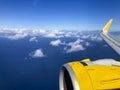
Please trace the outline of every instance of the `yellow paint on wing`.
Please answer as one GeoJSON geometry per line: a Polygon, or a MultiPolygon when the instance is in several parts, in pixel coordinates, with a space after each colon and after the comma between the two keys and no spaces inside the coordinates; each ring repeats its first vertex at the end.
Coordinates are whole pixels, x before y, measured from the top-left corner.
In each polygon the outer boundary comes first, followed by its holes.
{"type": "Polygon", "coordinates": [[[104,33],[108,33],[108,31],[112,23],[113,19],[110,19],[108,23],[106,25],[103,30],[104,33]]]}

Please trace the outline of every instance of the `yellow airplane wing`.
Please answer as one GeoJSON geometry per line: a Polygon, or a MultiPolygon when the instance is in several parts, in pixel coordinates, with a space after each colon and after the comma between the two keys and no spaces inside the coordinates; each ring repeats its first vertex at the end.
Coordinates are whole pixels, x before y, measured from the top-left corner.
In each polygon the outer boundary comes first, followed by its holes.
{"type": "Polygon", "coordinates": [[[110,36],[108,32],[113,20],[111,18],[110,20],[103,29],[103,32],[101,34],[102,38],[106,41],[106,43],[110,44],[108,45],[111,46],[120,56],[120,43],[115,40],[111,37],[110,36]]]}
{"type": "MultiPolygon", "coordinates": [[[[63,65],[60,71],[59,80],[59,89],[62,90],[120,90],[120,62],[117,61],[113,59],[101,59],[93,61],[92,61],[88,58],[89,59],[80,60],[82,61],[71,62],[63,65]]],[[[114,40],[114,39],[109,36],[108,31],[110,27],[113,20],[111,18],[110,20],[103,29],[103,33],[102,31],[101,35],[106,42],[120,55],[120,44],[114,40]]]]}

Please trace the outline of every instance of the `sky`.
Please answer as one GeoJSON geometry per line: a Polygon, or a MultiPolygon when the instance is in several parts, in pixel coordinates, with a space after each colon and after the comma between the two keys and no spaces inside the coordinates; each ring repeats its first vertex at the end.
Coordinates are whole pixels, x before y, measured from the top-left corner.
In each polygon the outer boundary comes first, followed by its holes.
{"type": "Polygon", "coordinates": [[[41,28],[47,30],[57,29],[60,30],[101,30],[104,26],[109,20],[111,18],[113,18],[114,22],[112,25],[111,29],[114,30],[119,30],[120,26],[120,0],[0,0],[0,28],[21,28],[34,29],[41,28]]]}

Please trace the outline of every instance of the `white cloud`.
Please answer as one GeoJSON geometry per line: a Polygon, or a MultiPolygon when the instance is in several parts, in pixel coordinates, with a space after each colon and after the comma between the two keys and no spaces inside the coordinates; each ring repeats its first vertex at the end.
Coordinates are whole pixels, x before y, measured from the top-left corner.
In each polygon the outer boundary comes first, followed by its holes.
{"type": "Polygon", "coordinates": [[[37,38],[36,37],[32,37],[32,39],[31,37],[29,41],[32,42],[38,42],[37,38]]]}
{"type": "Polygon", "coordinates": [[[67,46],[76,45],[81,43],[82,42],[84,41],[82,39],[78,39],[74,42],[71,42],[67,44],[67,46]]]}
{"type": "MultiPolygon", "coordinates": [[[[0,27],[0,35],[1,33],[0,37],[9,38],[7,39],[13,40],[17,40],[23,38],[25,38],[27,36],[33,36],[34,37],[39,36],[47,38],[57,38],[58,39],[64,37],[74,37],[81,38],[81,39],[80,43],[81,42],[84,40],[88,39],[94,41],[102,41],[102,38],[101,37],[97,35],[93,35],[89,34],[90,35],[86,34],[81,33],[83,32],[73,31],[68,31],[70,32],[66,31],[52,30],[46,31],[48,30],[39,29],[29,30],[24,28],[18,29],[20,28],[14,28],[8,29],[10,28],[5,28],[1,29],[0,27]]],[[[38,40],[33,39],[36,41],[38,40]]],[[[29,40],[32,41],[34,40],[29,40]]],[[[78,41],[79,43],[79,40],[78,41]]]]}
{"type": "Polygon", "coordinates": [[[4,33],[8,35],[6,36],[0,36],[1,37],[9,38],[9,39],[13,40],[17,40],[18,37],[22,35],[26,35],[25,34],[29,36],[39,36],[47,38],[55,38],[70,37],[75,37],[79,35],[79,33],[74,31],[75,32],[71,31],[67,32],[67,31],[51,30],[47,31],[49,30],[37,29],[29,30],[25,28],[2,28],[4,29],[0,28],[0,33],[4,33]]]}
{"type": "Polygon", "coordinates": [[[81,45],[80,44],[74,45],[75,44],[71,45],[71,48],[69,50],[68,48],[66,52],[68,53],[75,52],[86,49],[81,45]]]}
{"type": "Polygon", "coordinates": [[[90,38],[90,39],[94,41],[95,40],[97,39],[97,36],[95,36],[91,35],[90,38]]]}
{"type": "Polygon", "coordinates": [[[73,35],[66,34],[63,36],[67,37],[71,37],[73,35]]]}
{"type": "Polygon", "coordinates": [[[22,38],[26,38],[24,37],[28,36],[28,34],[27,29],[23,28],[19,29],[15,28],[8,29],[10,28],[2,28],[4,29],[0,29],[0,33],[2,33],[2,35],[0,35],[0,37],[7,38],[11,40],[17,40],[22,38]]]}
{"type": "Polygon", "coordinates": [[[43,35],[43,37],[50,38],[59,38],[63,37],[64,32],[63,32],[56,30],[51,30],[53,31],[49,31],[43,35]]]}
{"type": "Polygon", "coordinates": [[[89,42],[85,42],[85,46],[90,46],[90,43],[89,42]]]}
{"type": "Polygon", "coordinates": [[[11,40],[16,40],[21,39],[27,36],[27,34],[26,33],[22,34],[24,33],[18,33],[14,35],[10,35],[5,38],[7,38],[11,40]]]}
{"type": "Polygon", "coordinates": [[[45,30],[41,29],[34,29],[36,30],[31,30],[31,33],[29,33],[35,36],[36,35],[43,35],[47,33],[45,30]]]}
{"type": "Polygon", "coordinates": [[[104,40],[100,37],[99,37],[95,40],[100,41],[104,40]]]}
{"type": "Polygon", "coordinates": [[[30,30],[33,31],[29,33],[30,35],[35,36],[41,36],[47,38],[59,38],[63,37],[64,32],[57,30],[53,30],[49,31],[40,29],[36,29],[34,30],[30,30]]]}
{"type": "Polygon", "coordinates": [[[87,39],[91,36],[89,35],[82,35],[81,38],[83,39],[87,39]]]}
{"type": "Polygon", "coordinates": [[[74,42],[71,42],[67,44],[66,45],[66,46],[70,46],[70,48],[65,47],[64,50],[66,50],[66,53],[76,52],[82,50],[84,50],[85,49],[82,44],[79,44],[84,41],[79,39],[78,39],[74,42]]]}
{"type": "Polygon", "coordinates": [[[65,32],[67,33],[63,36],[68,37],[70,37],[74,34],[71,32],[65,32]]]}
{"type": "Polygon", "coordinates": [[[66,43],[62,43],[60,39],[54,41],[52,41],[49,43],[53,46],[58,46],[62,44],[64,44],[66,43]]]}
{"type": "Polygon", "coordinates": [[[90,38],[92,41],[102,41],[102,38],[100,36],[96,35],[91,35],[90,38]]]}
{"type": "Polygon", "coordinates": [[[44,37],[51,38],[57,38],[56,34],[52,33],[46,33],[48,34],[44,35],[44,37]]]}
{"type": "Polygon", "coordinates": [[[35,58],[45,57],[45,56],[42,51],[41,49],[38,49],[33,52],[28,55],[32,57],[35,58]]]}
{"type": "Polygon", "coordinates": [[[76,41],[67,43],[66,45],[65,43],[66,47],[64,47],[64,49],[66,52],[67,53],[75,52],[80,51],[82,51],[86,49],[86,47],[90,46],[90,42],[84,41],[86,40],[80,39],[78,38],[76,41]]]}
{"type": "Polygon", "coordinates": [[[79,37],[80,36],[79,32],[75,31],[70,31],[72,32],[68,31],[70,32],[65,32],[64,35],[64,37],[79,37]]]}

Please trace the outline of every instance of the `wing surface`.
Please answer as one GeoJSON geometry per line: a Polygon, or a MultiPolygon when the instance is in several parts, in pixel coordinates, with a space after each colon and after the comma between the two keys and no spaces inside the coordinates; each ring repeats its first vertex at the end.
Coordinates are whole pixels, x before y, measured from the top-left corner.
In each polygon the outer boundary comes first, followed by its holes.
{"type": "Polygon", "coordinates": [[[110,36],[108,32],[113,20],[111,18],[109,21],[103,29],[102,33],[101,34],[102,38],[106,41],[106,43],[110,46],[120,55],[120,43],[110,36]]]}

